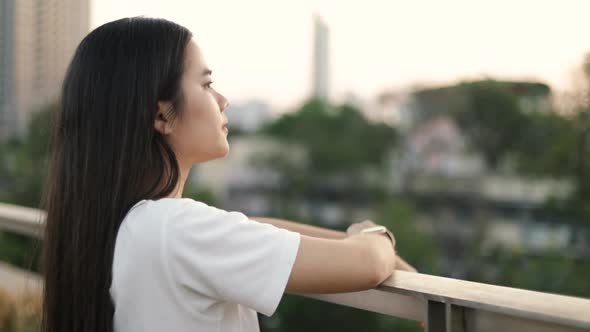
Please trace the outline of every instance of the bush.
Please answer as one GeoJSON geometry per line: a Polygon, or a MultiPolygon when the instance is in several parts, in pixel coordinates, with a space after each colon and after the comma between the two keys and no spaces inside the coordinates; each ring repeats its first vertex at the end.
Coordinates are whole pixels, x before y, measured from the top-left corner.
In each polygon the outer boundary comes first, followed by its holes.
{"type": "Polygon", "coordinates": [[[41,294],[37,292],[31,292],[23,294],[14,295],[5,290],[0,288],[0,332],[26,332],[39,331],[42,308],[42,301],[41,294]]]}

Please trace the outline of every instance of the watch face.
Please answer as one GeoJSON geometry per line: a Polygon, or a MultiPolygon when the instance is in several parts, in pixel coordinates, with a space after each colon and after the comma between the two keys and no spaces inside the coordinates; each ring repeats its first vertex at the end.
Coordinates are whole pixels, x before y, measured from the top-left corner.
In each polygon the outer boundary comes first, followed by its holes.
{"type": "Polygon", "coordinates": [[[361,232],[364,233],[376,233],[385,232],[386,230],[384,226],[375,226],[373,227],[367,228],[362,230],[361,232]]]}

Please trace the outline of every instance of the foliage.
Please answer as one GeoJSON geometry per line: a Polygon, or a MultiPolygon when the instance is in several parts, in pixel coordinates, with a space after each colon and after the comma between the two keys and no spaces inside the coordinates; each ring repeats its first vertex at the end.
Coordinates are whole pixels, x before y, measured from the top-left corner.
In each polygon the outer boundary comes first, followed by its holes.
{"type": "Polygon", "coordinates": [[[469,138],[475,149],[482,152],[488,165],[493,168],[497,167],[500,161],[520,139],[519,135],[526,122],[526,117],[519,108],[516,98],[503,85],[493,81],[484,81],[469,84],[465,84],[460,87],[468,95],[466,108],[455,110],[453,114],[458,124],[469,138]]]}
{"type": "Polygon", "coordinates": [[[183,193],[183,197],[191,198],[197,201],[199,201],[212,206],[219,206],[220,203],[219,200],[213,192],[206,189],[202,189],[188,188],[186,187],[183,193]]]}
{"type": "Polygon", "coordinates": [[[1,156],[0,163],[0,201],[35,208],[39,207],[44,179],[47,171],[49,151],[49,145],[52,116],[57,106],[52,104],[33,114],[32,119],[29,125],[28,133],[23,139],[13,138],[3,142],[0,147],[1,156]]]}
{"type": "Polygon", "coordinates": [[[302,144],[308,152],[310,160],[310,169],[317,173],[344,172],[357,171],[365,165],[373,165],[381,163],[389,150],[396,142],[397,134],[395,130],[387,125],[369,123],[355,107],[348,105],[344,105],[333,108],[321,100],[313,99],[307,102],[296,112],[287,114],[263,128],[262,132],[285,140],[302,144]]]}
{"type": "Polygon", "coordinates": [[[41,309],[42,303],[41,294],[36,291],[28,291],[23,294],[14,294],[5,289],[0,288],[0,332],[28,332],[39,331],[39,325],[41,317],[41,309]]]}
{"type": "MultiPolygon", "coordinates": [[[[457,85],[435,89],[425,89],[414,93],[415,106],[418,116],[417,121],[425,121],[431,117],[445,115],[453,118],[468,140],[473,149],[482,153],[488,166],[495,169],[520,138],[521,129],[526,125],[526,116],[520,109],[515,91],[520,91],[522,84],[503,82],[492,80],[465,82],[457,85]]],[[[539,93],[544,90],[536,85],[527,86],[529,91],[539,93]]]]}
{"type": "Polygon", "coordinates": [[[590,273],[590,263],[586,261],[572,257],[565,256],[561,253],[554,252],[536,256],[522,253],[503,250],[496,250],[489,255],[480,258],[489,268],[480,268],[473,278],[481,282],[531,290],[590,298],[590,284],[586,281],[590,273]]]}
{"type": "Polygon", "coordinates": [[[527,123],[523,130],[519,141],[514,145],[513,154],[517,162],[517,168],[520,173],[539,176],[546,176],[548,175],[557,177],[570,176],[575,172],[577,137],[574,124],[571,120],[555,113],[541,114],[531,114],[527,116],[527,123]]]}
{"type": "MultiPolygon", "coordinates": [[[[56,105],[52,104],[34,113],[30,122],[27,135],[21,138],[12,138],[0,143],[0,202],[36,208],[39,207],[42,191],[47,169],[49,152],[48,145],[50,134],[52,113],[56,110],[56,105]]],[[[24,236],[7,232],[0,232],[0,260],[8,262],[23,268],[39,271],[39,263],[40,259],[39,250],[41,245],[40,241],[24,236]]]]}

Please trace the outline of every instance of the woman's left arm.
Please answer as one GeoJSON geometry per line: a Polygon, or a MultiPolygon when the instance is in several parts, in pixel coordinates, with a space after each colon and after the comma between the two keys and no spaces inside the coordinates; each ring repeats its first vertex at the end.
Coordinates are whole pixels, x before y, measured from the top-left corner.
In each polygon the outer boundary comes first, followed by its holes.
{"type": "MultiPolygon", "coordinates": [[[[346,232],[339,231],[320,227],[286,220],[273,218],[261,217],[249,217],[250,219],[265,223],[271,224],[277,227],[300,233],[301,235],[332,239],[343,239],[347,237],[346,232]]],[[[397,261],[396,266],[398,270],[401,270],[413,272],[417,272],[417,270],[396,254],[397,261]]]]}
{"type": "Polygon", "coordinates": [[[280,219],[273,218],[259,217],[249,217],[249,218],[257,221],[274,225],[274,226],[292,231],[297,232],[303,235],[322,238],[335,239],[343,239],[347,237],[347,233],[339,231],[320,227],[297,222],[280,219]]]}

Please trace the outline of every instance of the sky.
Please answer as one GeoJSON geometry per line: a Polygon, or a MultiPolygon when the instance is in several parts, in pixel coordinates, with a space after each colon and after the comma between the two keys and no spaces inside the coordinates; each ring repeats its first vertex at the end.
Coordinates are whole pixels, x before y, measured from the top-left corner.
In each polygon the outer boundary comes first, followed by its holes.
{"type": "Polygon", "coordinates": [[[490,77],[499,79],[540,81],[549,84],[556,92],[575,88],[574,76],[586,52],[590,52],[590,0],[457,0],[449,1],[401,0],[291,0],[217,0],[211,1],[167,0],[91,0],[91,28],[122,17],[141,15],[167,18],[191,29],[213,72],[214,86],[234,103],[261,98],[277,108],[294,108],[311,93],[312,15],[317,12],[330,28],[330,97],[337,99],[352,93],[362,98],[373,98],[383,91],[405,89],[409,87],[450,84],[463,80],[490,77]]]}

